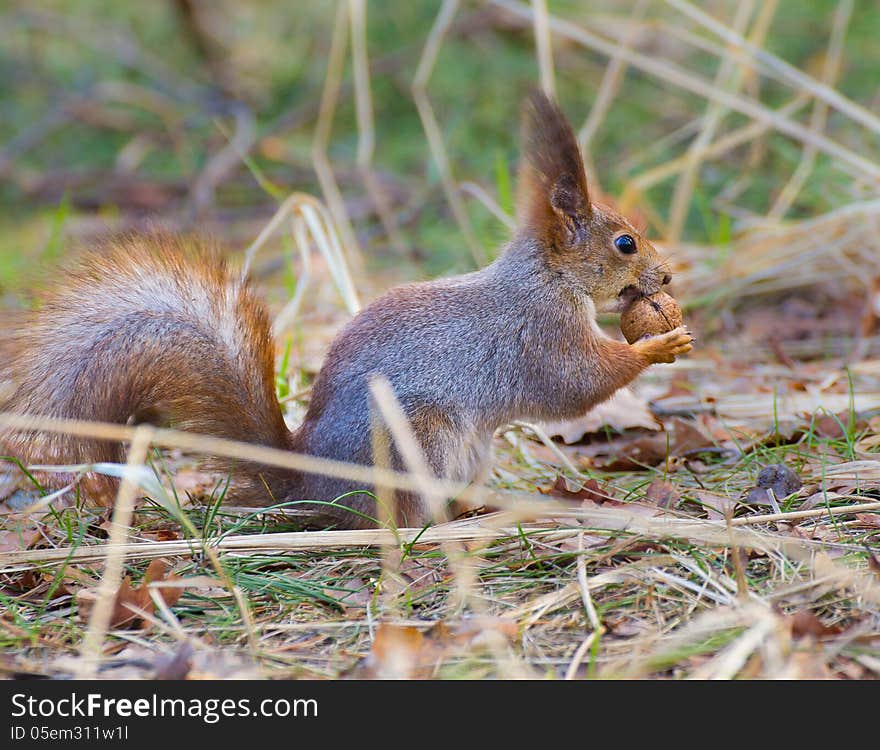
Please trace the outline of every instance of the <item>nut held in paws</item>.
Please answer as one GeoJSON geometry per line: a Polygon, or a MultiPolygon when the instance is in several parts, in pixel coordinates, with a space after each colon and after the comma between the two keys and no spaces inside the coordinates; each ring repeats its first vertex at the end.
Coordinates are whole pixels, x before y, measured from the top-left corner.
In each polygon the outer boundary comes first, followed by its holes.
{"type": "Polygon", "coordinates": [[[680,307],[675,299],[663,291],[650,296],[637,298],[634,302],[625,309],[621,315],[620,328],[627,341],[631,344],[647,335],[657,335],[673,330],[682,324],[683,319],[680,307]]]}

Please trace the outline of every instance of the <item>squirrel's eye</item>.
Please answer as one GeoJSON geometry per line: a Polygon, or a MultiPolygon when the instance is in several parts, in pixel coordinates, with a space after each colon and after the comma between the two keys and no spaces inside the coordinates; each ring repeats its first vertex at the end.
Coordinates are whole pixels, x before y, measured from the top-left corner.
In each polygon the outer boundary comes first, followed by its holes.
{"type": "Polygon", "coordinates": [[[625,234],[618,237],[614,240],[615,247],[621,252],[627,254],[632,254],[637,252],[637,246],[633,237],[625,234]]]}

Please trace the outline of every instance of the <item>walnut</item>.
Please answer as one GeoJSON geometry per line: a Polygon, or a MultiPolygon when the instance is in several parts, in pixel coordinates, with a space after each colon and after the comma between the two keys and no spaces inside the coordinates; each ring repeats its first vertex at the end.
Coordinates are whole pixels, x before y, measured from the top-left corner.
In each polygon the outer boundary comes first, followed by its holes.
{"type": "Polygon", "coordinates": [[[656,335],[670,331],[682,325],[683,320],[681,309],[676,300],[664,292],[659,292],[654,295],[639,297],[622,312],[620,323],[620,329],[628,342],[632,343],[647,335],[656,335]]]}

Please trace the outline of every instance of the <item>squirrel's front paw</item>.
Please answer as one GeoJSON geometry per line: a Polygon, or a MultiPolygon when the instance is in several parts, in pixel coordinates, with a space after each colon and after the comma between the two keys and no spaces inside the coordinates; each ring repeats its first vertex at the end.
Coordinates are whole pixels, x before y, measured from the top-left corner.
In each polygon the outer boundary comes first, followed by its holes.
{"type": "Polygon", "coordinates": [[[676,356],[682,355],[691,351],[694,339],[688,330],[683,326],[666,333],[645,337],[635,342],[631,346],[635,349],[652,364],[659,363],[671,363],[675,361],[676,356]]]}

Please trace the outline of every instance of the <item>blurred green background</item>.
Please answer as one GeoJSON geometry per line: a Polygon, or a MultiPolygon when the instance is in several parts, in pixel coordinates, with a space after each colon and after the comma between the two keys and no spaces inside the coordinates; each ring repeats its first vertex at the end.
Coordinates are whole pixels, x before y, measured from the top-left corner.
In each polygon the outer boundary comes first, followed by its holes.
{"type": "MultiPolygon", "coordinates": [[[[28,283],[67,249],[70,240],[158,218],[182,229],[200,228],[223,238],[234,250],[243,248],[272,214],[280,196],[296,189],[321,195],[312,164],[312,143],[337,7],[332,1],[152,0],[143,4],[104,0],[5,1],[0,10],[0,284],[6,293],[28,283]],[[253,122],[248,166],[237,157],[206,199],[196,196],[200,175],[242,122],[253,122]]],[[[416,278],[469,269],[474,263],[447,203],[410,90],[416,68],[441,4],[433,0],[391,0],[367,3],[367,37],[375,127],[374,171],[402,233],[403,247],[393,249],[356,167],[358,140],[351,55],[347,59],[328,152],[355,229],[372,268],[416,278]]],[[[443,43],[428,88],[457,181],[477,183],[505,209],[511,211],[520,101],[539,80],[532,24],[489,2],[463,2],[443,43]]],[[[641,174],[684,153],[707,108],[705,99],[630,67],[587,151],[605,193],[618,196],[641,174]]],[[[681,239],[721,247],[755,218],[763,216],[802,158],[802,144],[772,132],[701,166],[681,239]]],[[[548,0],[550,13],[615,42],[635,28],[634,49],[682,67],[711,83],[719,66],[718,54],[681,39],[682,32],[701,40],[714,38],[667,2],[619,0],[548,0]]],[[[762,44],[767,51],[820,77],[838,0],[780,0],[762,44]]],[[[877,107],[880,3],[856,0],[847,25],[840,72],[833,84],[845,95],[870,108],[877,107]]],[[[577,128],[586,120],[608,65],[607,56],[555,36],[553,51],[559,100],[577,128]]],[[[820,153],[810,177],[786,215],[791,218],[815,215],[862,197],[867,189],[820,153]]],[[[481,202],[463,197],[478,242],[492,255],[509,231],[481,202]]],[[[870,159],[877,155],[877,139],[832,112],[826,129],[834,139],[870,159]]],[[[652,220],[652,235],[662,237],[674,176],[640,195],[639,208],[652,220]]],[[[767,78],[749,76],[742,92],[775,109],[798,93],[767,78]]],[[[741,3],[713,0],[698,6],[729,27],[741,3]]],[[[721,133],[742,126],[749,118],[729,111],[723,115],[721,133]]],[[[808,123],[810,101],[793,118],[808,123]]]]}

